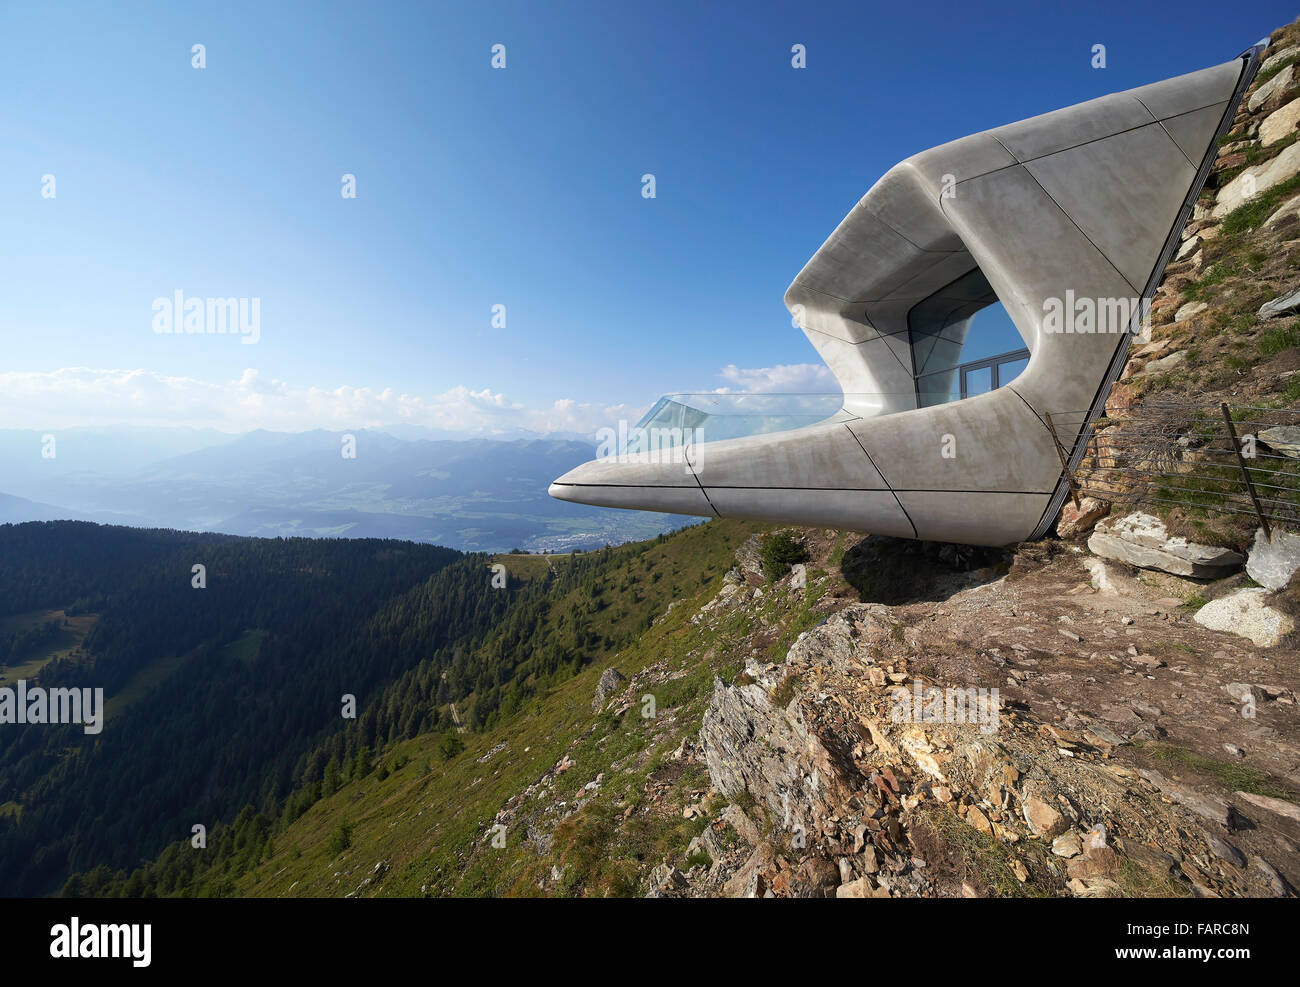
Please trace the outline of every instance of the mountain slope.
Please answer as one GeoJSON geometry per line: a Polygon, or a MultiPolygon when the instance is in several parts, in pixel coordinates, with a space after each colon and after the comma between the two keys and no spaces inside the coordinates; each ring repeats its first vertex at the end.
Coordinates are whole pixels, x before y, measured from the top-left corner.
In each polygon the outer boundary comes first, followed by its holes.
{"type": "MultiPolygon", "coordinates": [[[[740,543],[731,572],[699,583],[678,567],[676,578],[700,588],[662,611],[644,634],[479,732],[426,734],[384,747],[371,770],[347,780],[293,819],[247,816],[221,833],[211,858],[179,843],[136,879],[138,891],[275,896],[616,895],[1251,895],[1289,894],[1300,880],[1288,816],[1300,799],[1300,733],[1289,710],[1300,681],[1300,653],[1276,647],[1265,658],[1239,637],[1198,628],[1164,585],[1114,577],[1109,595],[1090,587],[1086,555],[1048,544],[1004,555],[814,531],[801,535],[810,552],[804,587],[788,574],[771,584],[759,572],[759,543],[715,521],[664,541],[697,559],[711,528],[719,551],[740,543]],[[1000,689],[994,725],[894,721],[894,687],[1000,689]],[[1232,716],[1236,701],[1222,686],[1267,675],[1272,683],[1254,721],[1232,716]],[[1248,753],[1237,763],[1223,753],[1224,743],[1248,753]]],[[[70,890],[97,894],[126,887],[124,875],[85,877],[70,890]]],[[[661,560],[647,557],[651,579],[661,560]]]]}

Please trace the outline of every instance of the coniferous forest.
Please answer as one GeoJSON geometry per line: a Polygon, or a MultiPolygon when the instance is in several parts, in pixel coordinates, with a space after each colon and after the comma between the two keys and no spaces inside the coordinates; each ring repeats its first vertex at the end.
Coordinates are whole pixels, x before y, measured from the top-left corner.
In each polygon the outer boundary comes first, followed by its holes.
{"type": "Polygon", "coordinates": [[[452,730],[450,703],[469,729],[491,725],[520,708],[539,689],[576,673],[588,659],[621,642],[592,630],[591,615],[603,608],[594,582],[601,570],[644,551],[644,544],[564,557],[525,580],[508,570],[495,580],[488,556],[393,540],[260,539],[64,522],[0,525],[0,632],[9,624],[28,628],[0,633],[0,661],[11,670],[60,641],[61,620],[89,622],[84,639],[40,665],[28,685],[103,688],[107,719],[100,734],[87,736],[79,725],[0,725],[0,889],[6,894],[220,894],[224,889],[197,871],[242,852],[255,858],[276,826],[287,824],[345,779],[373,771],[384,746],[425,732],[452,730]],[[212,854],[177,854],[198,823],[213,834],[212,854]],[[344,715],[346,696],[355,697],[355,715],[344,715]],[[197,565],[204,566],[204,587],[195,587],[197,565]]]}

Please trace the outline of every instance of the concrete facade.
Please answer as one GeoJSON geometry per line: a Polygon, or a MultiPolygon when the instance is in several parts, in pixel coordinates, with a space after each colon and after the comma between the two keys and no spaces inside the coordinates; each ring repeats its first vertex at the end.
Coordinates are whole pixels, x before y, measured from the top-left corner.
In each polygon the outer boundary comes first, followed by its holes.
{"type": "Polygon", "coordinates": [[[891,169],[857,204],[800,272],[785,294],[786,305],[834,374],[844,394],[842,413],[817,425],[713,442],[687,442],[682,463],[644,452],[586,463],[556,480],[549,493],[560,499],[603,506],[765,520],[981,545],[1003,545],[1043,534],[1068,492],[1048,415],[1065,450],[1077,463],[1088,424],[1101,410],[1157,284],[1238,104],[1258,67],[1263,43],[1226,63],[979,133],[915,155],[891,169]],[[938,344],[959,352],[972,315],[997,297],[1030,351],[1029,365],[1012,383],[976,397],[924,407],[913,340],[925,332],[938,344]]]}

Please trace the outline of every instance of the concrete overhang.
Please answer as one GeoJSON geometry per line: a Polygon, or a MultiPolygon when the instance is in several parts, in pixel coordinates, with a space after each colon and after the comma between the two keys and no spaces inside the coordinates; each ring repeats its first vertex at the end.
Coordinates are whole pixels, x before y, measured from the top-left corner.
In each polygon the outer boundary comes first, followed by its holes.
{"type": "Polygon", "coordinates": [[[1045,533],[1068,491],[1048,417],[1072,464],[1081,457],[1088,424],[1099,414],[1190,212],[1265,47],[1262,42],[1229,62],[959,139],[908,158],[888,171],[849,212],[786,290],[785,304],[834,375],[844,395],[839,414],[813,425],[708,442],[686,428],[679,456],[637,451],[585,463],[553,482],[549,493],[559,499],[603,506],[774,521],[983,545],[1008,544],[1045,533]],[[909,335],[933,312],[964,312],[997,297],[1030,351],[1029,364],[1012,383],[976,397],[921,408],[909,335]],[[1077,324],[1052,321],[1065,305],[1081,313],[1077,324]],[[982,287],[965,297],[973,278],[982,287]]]}

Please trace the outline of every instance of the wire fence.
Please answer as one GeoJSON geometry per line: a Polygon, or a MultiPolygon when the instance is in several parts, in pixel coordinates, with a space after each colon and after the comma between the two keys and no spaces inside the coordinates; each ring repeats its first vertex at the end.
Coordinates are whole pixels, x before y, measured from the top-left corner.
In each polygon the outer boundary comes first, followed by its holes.
{"type": "Polygon", "coordinates": [[[1160,402],[1109,413],[1087,424],[1087,412],[1061,413],[1045,417],[1055,439],[1072,497],[1092,496],[1112,502],[1177,506],[1195,512],[1254,516],[1270,537],[1274,526],[1300,528],[1300,410],[1257,407],[1160,402]]]}

